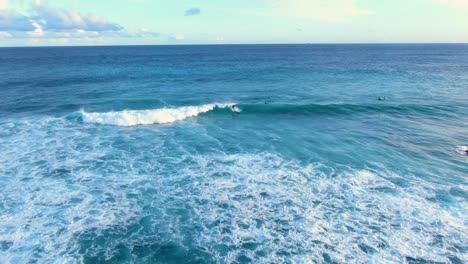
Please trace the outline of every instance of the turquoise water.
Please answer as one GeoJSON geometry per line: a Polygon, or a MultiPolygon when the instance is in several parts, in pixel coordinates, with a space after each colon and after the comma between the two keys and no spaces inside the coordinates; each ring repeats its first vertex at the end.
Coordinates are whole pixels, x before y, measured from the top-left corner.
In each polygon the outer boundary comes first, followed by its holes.
{"type": "Polygon", "coordinates": [[[209,46],[76,47],[62,48],[1,48],[0,56],[0,263],[372,263],[465,263],[468,259],[468,156],[463,154],[468,145],[468,45],[225,45],[209,46]],[[231,104],[237,104],[240,112],[231,111],[231,104]]]}

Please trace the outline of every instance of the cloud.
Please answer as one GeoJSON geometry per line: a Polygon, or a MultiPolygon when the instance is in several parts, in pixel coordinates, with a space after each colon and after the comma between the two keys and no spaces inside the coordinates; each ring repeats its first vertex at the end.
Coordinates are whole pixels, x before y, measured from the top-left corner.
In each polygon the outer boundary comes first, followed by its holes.
{"type": "Polygon", "coordinates": [[[185,36],[185,35],[178,33],[174,34],[170,34],[166,36],[168,36],[168,42],[170,43],[174,43],[184,41],[186,37],[185,36]]]}
{"type": "Polygon", "coordinates": [[[27,34],[31,37],[40,37],[44,36],[44,32],[41,26],[42,25],[40,25],[36,22],[32,22],[32,26],[33,25],[35,29],[32,31],[27,32],[27,34]]]}
{"type": "Polygon", "coordinates": [[[13,36],[10,34],[10,33],[2,31],[0,31],[0,38],[9,38],[13,36]]]}
{"type": "Polygon", "coordinates": [[[157,38],[159,34],[150,30],[142,28],[134,31],[128,31],[118,24],[111,22],[104,18],[92,13],[83,13],[52,7],[48,5],[47,1],[40,0],[36,0],[31,6],[28,13],[20,13],[14,10],[6,8],[7,2],[4,0],[0,0],[0,39],[23,39],[24,43],[28,45],[58,45],[70,43],[91,44],[105,44],[107,40],[117,38],[157,38]]]}
{"type": "Polygon", "coordinates": [[[83,13],[75,12],[63,9],[54,8],[50,7],[46,1],[37,1],[33,5],[33,9],[39,21],[41,21],[41,26],[46,30],[58,31],[75,30],[95,31],[99,32],[106,31],[119,31],[123,29],[123,27],[115,23],[110,22],[104,18],[92,13],[85,14],[83,13]]]}
{"type": "Polygon", "coordinates": [[[199,15],[201,14],[201,10],[198,8],[192,8],[185,11],[185,16],[192,16],[199,15]]]}
{"type": "Polygon", "coordinates": [[[161,36],[161,34],[157,32],[155,32],[145,28],[140,28],[140,29],[133,31],[123,31],[107,32],[103,33],[104,35],[109,37],[124,38],[156,38],[161,36]]]}
{"type": "Polygon", "coordinates": [[[35,28],[32,23],[31,18],[23,15],[14,11],[6,10],[0,10],[0,31],[28,31],[35,30],[35,28]]]}
{"type": "MultiPolygon", "coordinates": [[[[162,34],[145,29],[140,29],[133,31],[128,31],[124,30],[120,31],[107,31],[103,32],[79,30],[57,31],[44,31],[40,25],[36,24],[37,28],[31,31],[23,32],[13,31],[15,32],[8,32],[0,31],[0,38],[29,39],[29,40],[34,39],[40,41],[41,45],[57,44],[64,39],[73,40],[73,43],[78,43],[82,44],[90,41],[94,43],[100,42],[109,44],[111,39],[152,39],[159,38],[163,36],[175,36],[172,34],[162,34]],[[53,41],[55,40],[61,40],[59,41],[53,41]]],[[[35,42],[29,43],[34,44],[35,42]]]]}
{"type": "Polygon", "coordinates": [[[95,38],[100,36],[101,34],[100,32],[90,31],[79,30],[75,30],[73,31],[64,31],[52,32],[48,32],[47,38],[95,38]]]}
{"type": "Polygon", "coordinates": [[[148,29],[144,28],[140,28],[135,32],[135,36],[140,37],[159,37],[160,34],[156,32],[154,32],[148,29]]]}
{"type": "MultiPolygon", "coordinates": [[[[12,33],[21,36],[21,32],[26,32],[27,35],[34,37],[42,37],[48,32],[56,32],[67,31],[72,32],[81,31],[98,32],[121,31],[123,27],[115,23],[110,22],[104,18],[92,13],[86,14],[50,7],[46,1],[37,0],[32,6],[31,14],[25,15],[12,10],[0,9],[0,31],[12,33]]],[[[0,7],[5,7],[6,1],[0,0],[0,7]]]]}

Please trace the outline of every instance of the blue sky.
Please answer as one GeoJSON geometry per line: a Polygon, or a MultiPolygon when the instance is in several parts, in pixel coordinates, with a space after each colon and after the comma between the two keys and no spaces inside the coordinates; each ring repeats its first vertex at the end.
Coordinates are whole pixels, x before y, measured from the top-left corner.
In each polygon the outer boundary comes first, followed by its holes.
{"type": "Polygon", "coordinates": [[[0,0],[0,46],[89,45],[175,44],[272,43],[378,43],[413,42],[468,42],[468,0],[47,0],[0,0]]]}

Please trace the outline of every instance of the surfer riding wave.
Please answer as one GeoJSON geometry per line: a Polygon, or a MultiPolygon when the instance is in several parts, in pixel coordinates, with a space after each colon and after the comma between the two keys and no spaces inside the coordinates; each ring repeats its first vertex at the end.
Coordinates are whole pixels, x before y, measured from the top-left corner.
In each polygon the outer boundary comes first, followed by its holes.
{"type": "Polygon", "coordinates": [[[237,104],[232,104],[231,106],[231,110],[235,112],[240,112],[242,111],[238,108],[237,104]]]}

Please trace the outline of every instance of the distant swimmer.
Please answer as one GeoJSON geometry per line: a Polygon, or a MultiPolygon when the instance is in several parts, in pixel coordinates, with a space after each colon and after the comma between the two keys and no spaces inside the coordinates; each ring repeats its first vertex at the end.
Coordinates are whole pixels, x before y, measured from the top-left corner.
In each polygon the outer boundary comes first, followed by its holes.
{"type": "Polygon", "coordinates": [[[467,155],[468,157],[468,146],[458,146],[457,148],[457,152],[463,155],[467,155]]]}
{"type": "Polygon", "coordinates": [[[232,111],[236,112],[240,112],[240,110],[237,105],[238,104],[235,104],[231,105],[231,107],[232,111]]]}
{"type": "Polygon", "coordinates": [[[385,96],[383,97],[379,97],[378,100],[381,101],[386,101],[389,99],[385,96]]]}

